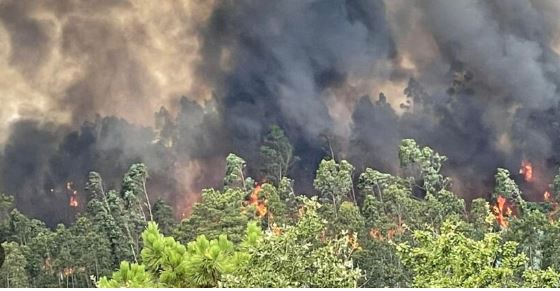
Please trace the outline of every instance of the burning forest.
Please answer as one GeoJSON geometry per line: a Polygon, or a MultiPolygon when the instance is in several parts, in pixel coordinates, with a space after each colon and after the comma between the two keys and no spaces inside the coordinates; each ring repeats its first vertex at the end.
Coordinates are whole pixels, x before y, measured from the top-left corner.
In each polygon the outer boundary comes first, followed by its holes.
{"type": "Polygon", "coordinates": [[[56,1],[0,0],[0,194],[0,253],[6,263],[0,269],[1,287],[560,287],[559,227],[560,169],[560,2],[551,0],[518,1],[436,0],[414,1],[395,0],[217,1],[178,0],[164,1],[56,1]],[[195,266],[212,253],[219,261],[209,275],[195,266]],[[124,272],[147,274],[143,282],[125,278],[124,272]],[[455,269],[437,265],[460,266],[459,256],[474,263],[455,269]],[[273,251],[284,248],[280,262],[273,251]],[[266,269],[270,262],[277,267],[275,272],[266,269]],[[346,266],[336,274],[333,266],[346,266]],[[461,255],[461,247],[473,253],[461,255]]]}

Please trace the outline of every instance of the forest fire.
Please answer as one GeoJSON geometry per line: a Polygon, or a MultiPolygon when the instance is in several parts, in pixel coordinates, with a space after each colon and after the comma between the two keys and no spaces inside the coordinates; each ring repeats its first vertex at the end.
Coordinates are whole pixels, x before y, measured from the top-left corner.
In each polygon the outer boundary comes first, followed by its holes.
{"type": "Polygon", "coordinates": [[[545,191],[543,195],[544,201],[546,202],[550,202],[551,200],[551,195],[549,191],[545,191]]]}
{"type": "Polygon", "coordinates": [[[386,235],[384,236],[382,232],[379,229],[375,228],[370,229],[369,233],[370,237],[376,240],[380,241],[384,241],[385,239],[389,241],[393,240],[393,238],[397,235],[401,235],[404,231],[403,227],[401,226],[397,226],[399,227],[389,229],[386,235]]]}
{"type": "Polygon", "coordinates": [[[359,243],[356,235],[348,234],[346,238],[347,239],[347,243],[350,248],[352,252],[356,250],[362,250],[362,248],[359,243]]]}
{"type": "Polygon", "coordinates": [[[545,191],[544,195],[543,193],[544,202],[549,203],[551,207],[547,215],[549,223],[553,223],[558,217],[558,213],[560,212],[560,208],[558,207],[558,203],[554,198],[549,191],[545,191]]]}
{"type": "Polygon", "coordinates": [[[74,274],[75,270],[75,268],[69,267],[65,268],[64,267],[62,274],[63,272],[64,276],[69,276],[73,274],[74,274]]]}
{"type": "Polygon", "coordinates": [[[189,192],[191,191],[187,192],[183,195],[184,199],[182,199],[178,204],[177,202],[176,214],[178,219],[181,220],[188,218],[192,213],[194,204],[200,202],[202,196],[202,192],[189,192]]]}
{"type": "Polygon", "coordinates": [[[493,206],[492,211],[495,216],[498,223],[502,228],[507,228],[509,224],[508,220],[505,218],[512,216],[513,212],[511,207],[508,205],[507,200],[504,196],[500,195],[499,195],[497,199],[496,204],[497,205],[493,206]]]}
{"type": "Polygon", "coordinates": [[[254,205],[256,208],[256,215],[260,218],[262,218],[267,214],[268,210],[266,206],[266,201],[259,199],[259,194],[262,190],[261,184],[256,184],[255,188],[252,191],[247,201],[246,200],[246,205],[254,205]]]}
{"type": "Polygon", "coordinates": [[[61,275],[63,275],[67,277],[72,275],[76,273],[77,272],[84,272],[85,270],[85,268],[83,267],[65,267],[60,274],[61,275]]]}
{"type": "Polygon", "coordinates": [[[76,197],[74,196],[72,196],[70,197],[69,206],[74,207],[78,207],[79,205],[79,203],[76,197]]]}
{"type": "Polygon", "coordinates": [[[66,184],[66,188],[69,192],[70,193],[69,206],[75,208],[79,206],[78,197],[78,191],[73,188],[73,182],[67,182],[66,184]]]}
{"type": "Polygon", "coordinates": [[[271,228],[272,232],[274,235],[278,236],[282,234],[282,228],[280,227],[275,223],[274,223],[271,228]]]}
{"type": "Polygon", "coordinates": [[[370,237],[376,240],[380,240],[381,241],[383,240],[383,236],[380,231],[380,230],[376,228],[372,228],[369,233],[370,237]]]}
{"type": "Polygon", "coordinates": [[[523,160],[521,166],[520,171],[519,169],[519,174],[523,175],[525,181],[528,182],[532,182],[534,177],[533,176],[533,167],[532,163],[526,160],[523,160]]]}

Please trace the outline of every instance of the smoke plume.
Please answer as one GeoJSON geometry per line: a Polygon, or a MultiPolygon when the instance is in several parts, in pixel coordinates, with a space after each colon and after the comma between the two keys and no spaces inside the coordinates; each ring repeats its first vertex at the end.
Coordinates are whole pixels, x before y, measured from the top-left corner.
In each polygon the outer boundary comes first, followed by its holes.
{"type": "Polygon", "coordinates": [[[270,124],[278,124],[285,131],[300,158],[289,174],[296,179],[296,190],[311,193],[314,171],[320,159],[328,155],[348,159],[359,168],[372,167],[397,174],[398,170],[397,146],[402,138],[413,138],[450,157],[444,172],[454,178],[454,189],[466,198],[485,196],[491,191],[494,171],[503,166],[516,174],[522,159],[531,160],[540,176],[538,186],[526,189],[529,197],[546,187],[560,162],[560,106],[558,101],[560,32],[557,17],[560,7],[557,1],[394,0],[298,1],[53,1],[0,0],[0,189],[15,196],[18,208],[51,224],[71,220],[74,214],[67,204],[66,181],[83,188],[88,171],[99,171],[109,187],[118,187],[121,176],[132,162],[145,162],[151,173],[149,195],[173,202],[179,212],[187,211],[202,188],[220,186],[226,154],[233,151],[248,161],[250,171],[256,176],[260,161],[257,152],[270,124]]]}

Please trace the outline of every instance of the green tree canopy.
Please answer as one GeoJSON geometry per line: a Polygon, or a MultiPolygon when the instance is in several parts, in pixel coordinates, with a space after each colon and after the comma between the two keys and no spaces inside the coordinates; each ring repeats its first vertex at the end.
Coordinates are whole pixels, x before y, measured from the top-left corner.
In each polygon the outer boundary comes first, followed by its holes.
{"type": "Polygon", "coordinates": [[[482,240],[474,240],[470,238],[461,230],[461,223],[445,221],[438,235],[428,231],[415,231],[414,236],[414,246],[408,243],[401,243],[398,247],[398,253],[401,257],[404,264],[411,268],[414,274],[413,287],[449,287],[453,286],[470,287],[493,287],[497,288],[546,285],[551,284],[558,287],[559,281],[551,282],[559,275],[551,270],[542,270],[526,269],[527,257],[522,253],[517,252],[517,242],[509,241],[503,242],[499,234],[495,233],[487,233],[482,240]]]}
{"type": "Polygon", "coordinates": [[[262,163],[262,172],[264,177],[269,181],[275,185],[278,185],[280,181],[287,173],[293,164],[298,159],[294,155],[294,151],[293,147],[281,128],[275,125],[271,125],[270,130],[264,138],[262,146],[260,148],[260,156],[262,163]]]}

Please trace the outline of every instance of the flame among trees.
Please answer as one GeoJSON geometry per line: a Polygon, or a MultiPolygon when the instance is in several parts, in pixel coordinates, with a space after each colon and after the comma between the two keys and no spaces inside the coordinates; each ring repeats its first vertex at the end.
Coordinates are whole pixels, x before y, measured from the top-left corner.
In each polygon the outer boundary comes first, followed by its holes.
{"type": "Polygon", "coordinates": [[[534,181],[533,170],[533,166],[531,162],[527,160],[523,160],[519,171],[519,174],[521,174],[526,182],[532,182],[534,181]]]}
{"type": "Polygon", "coordinates": [[[257,183],[249,196],[247,202],[246,200],[246,205],[251,205],[255,206],[256,210],[256,214],[260,219],[264,218],[268,211],[266,199],[262,198],[259,196],[262,190],[261,184],[257,183]]]}
{"type": "Polygon", "coordinates": [[[74,208],[79,206],[78,197],[78,191],[74,189],[74,183],[72,182],[67,182],[66,185],[66,190],[70,193],[69,204],[70,207],[74,207],[74,208]]]}
{"type": "MultiPolygon", "coordinates": [[[[25,286],[91,286],[90,276],[101,278],[118,269],[111,277],[98,282],[103,287],[157,287],[266,287],[344,287],[469,286],[478,287],[499,286],[560,286],[560,250],[555,241],[560,234],[559,221],[546,219],[557,209],[555,202],[560,192],[560,173],[544,197],[545,203],[524,201],[520,190],[505,169],[498,169],[492,205],[483,199],[476,199],[468,213],[463,200],[450,191],[451,180],[440,172],[446,158],[427,147],[420,147],[412,140],[404,140],[399,149],[403,176],[392,175],[368,168],[357,176],[352,165],[345,161],[325,160],[319,165],[314,185],[318,197],[308,198],[294,193],[292,180],[284,176],[258,184],[247,175],[244,160],[232,154],[228,156],[223,189],[205,189],[191,216],[176,224],[169,209],[159,201],[151,207],[145,187],[148,172],[138,164],[125,174],[121,191],[105,189],[100,174],[90,173],[87,189],[90,195],[87,209],[73,225],[50,230],[0,202],[0,234],[10,240],[7,260],[18,259],[23,276],[17,277],[14,266],[0,268],[0,284],[5,285],[4,277],[12,284],[19,279],[25,286]],[[466,257],[476,261],[473,268],[448,268],[450,264],[459,266],[466,257]],[[493,265],[496,256],[513,264],[493,265]],[[36,266],[41,275],[27,273],[36,266]],[[422,198],[415,190],[423,189],[422,198]],[[441,246],[450,251],[439,252],[441,246]],[[150,222],[153,218],[160,227],[150,222]]],[[[74,196],[74,186],[67,187],[74,196]]]]}
{"type": "Polygon", "coordinates": [[[508,227],[509,222],[508,222],[507,218],[512,216],[513,215],[513,211],[510,205],[505,197],[501,195],[498,195],[495,206],[493,206],[492,211],[496,217],[496,219],[499,225],[504,228],[508,227]]]}

